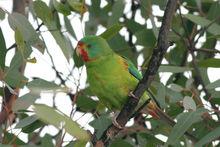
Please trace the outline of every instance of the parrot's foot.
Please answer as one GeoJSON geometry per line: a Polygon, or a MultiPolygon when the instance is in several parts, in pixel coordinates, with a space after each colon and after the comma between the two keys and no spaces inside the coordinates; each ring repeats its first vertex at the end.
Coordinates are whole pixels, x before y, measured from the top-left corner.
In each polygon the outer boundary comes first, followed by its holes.
{"type": "Polygon", "coordinates": [[[118,123],[116,119],[118,115],[115,115],[113,118],[112,122],[115,127],[119,129],[123,129],[123,127],[118,123]]]}
{"type": "Polygon", "coordinates": [[[132,90],[131,92],[130,90],[129,96],[134,98],[138,100],[139,98],[134,95],[132,90]]]}

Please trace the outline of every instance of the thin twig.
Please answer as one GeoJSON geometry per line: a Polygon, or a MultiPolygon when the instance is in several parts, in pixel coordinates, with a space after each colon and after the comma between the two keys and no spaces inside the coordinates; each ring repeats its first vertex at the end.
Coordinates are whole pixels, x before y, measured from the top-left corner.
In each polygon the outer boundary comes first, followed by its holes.
{"type": "MultiPolygon", "coordinates": [[[[187,36],[186,35],[187,39],[187,47],[189,50],[192,57],[192,65],[194,69],[195,73],[199,83],[202,85],[202,88],[205,93],[206,97],[210,98],[211,96],[211,95],[208,90],[207,90],[204,82],[201,75],[200,71],[196,62],[196,57],[194,51],[196,49],[194,45],[195,45],[194,41],[193,43],[190,37],[189,36],[188,30],[187,29],[183,20],[182,14],[180,8],[179,9],[179,10],[181,22],[185,32],[186,32],[187,36]]],[[[218,110],[218,107],[214,104],[210,102],[211,105],[213,109],[214,109],[218,110]]],[[[219,121],[220,117],[218,113],[215,113],[218,118],[219,121]]],[[[207,26],[207,29],[210,25],[211,26],[211,24],[207,26]]]]}

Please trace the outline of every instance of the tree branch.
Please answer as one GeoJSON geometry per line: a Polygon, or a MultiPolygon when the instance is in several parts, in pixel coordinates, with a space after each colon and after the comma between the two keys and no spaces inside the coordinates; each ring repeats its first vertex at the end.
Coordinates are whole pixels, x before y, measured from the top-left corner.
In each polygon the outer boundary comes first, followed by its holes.
{"type": "MultiPolygon", "coordinates": [[[[0,113],[0,125],[4,124],[7,120],[13,121],[15,117],[12,111],[12,107],[14,103],[18,96],[10,92],[10,90],[6,87],[4,87],[3,92],[4,92],[3,99],[2,109],[0,113]]],[[[19,13],[23,15],[25,15],[25,7],[29,4],[29,0],[13,0],[13,12],[15,12],[19,13]]],[[[25,62],[19,69],[22,74],[24,73],[25,66],[25,62]]],[[[17,93],[19,93],[19,88],[15,87],[13,87],[14,91],[17,93]]],[[[16,47],[16,43],[15,45],[11,45],[14,47],[16,47]]]]}
{"type": "MultiPolygon", "coordinates": [[[[143,78],[138,84],[133,92],[133,94],[129,95],[127,103],[124,106],[120,113],[116,119],[116,120],[120,126],[125,126],[125,125],[129,119],[138,103],[140,98],[149,86],[157,72],[162,60],[164,55],[166,52],[169,46],[168,37],[168,33],[170,29],[172,18],[176,10],[178,0],[169,0],[167,4],[162,22],[162,25],[159,32],[157,44],[157,47],[154,49],[153,54],[150,60],[148,69],[145,73],[143,78]]],[[[121,130],[113,125],[111,125],[107,129],[102,136],[100,141],[96,141],[95,144],[99,145],[102,144],[107,145],[109,140],[117,134],[117,133],[121,130]]]]}

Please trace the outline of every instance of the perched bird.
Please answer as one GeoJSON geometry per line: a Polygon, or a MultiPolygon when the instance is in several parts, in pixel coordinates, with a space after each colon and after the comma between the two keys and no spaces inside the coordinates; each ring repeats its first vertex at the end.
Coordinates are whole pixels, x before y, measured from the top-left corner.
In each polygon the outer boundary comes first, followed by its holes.
{"type": "MultiPolygon", "coordinates": [[[[126,101],[130,92],[132,92],[140,79],[143,78],[141,74],[133,64],[133,63],[126,58],[120,56],[113,51],[108,44],[106,40],[101,37],[97,36],[86,36],[79,41],[76,49],[76,53],[81,57],[85,64],[87,73],[88,81],[90,88],[91,92],[96,95],[103,104],[110,109],[115,110],[119,110],[122,108],[126,101]]],[[[141,100],[146,100],[150,98],[145,94],[141,100]]]]}
{"type": "MultiPolygon", "coordinates": [[[[82,58],[85,64],[87,72],[88,80],[90,85],[90,89],[99,99],[103,104],[111,110],[115,111],[116,110],[120,110],[126,102],[128,96],[134,89],[138,82],[142,77],[141,73],[137,69],[129,59],[122,57],[117,54],[111,49],[106,40],[101,37],[97,36],[86,36],[79,41],[76,50],[77,54],[82,58]]],[[[176,125],[175,121],[171,118],[165,113],[156,105],[154,101],[150,100],[150,101],[144,109],[147,110],[146,112],[152,115],[153,117],[161,120],[172,126],[176,125]]],[[[144,93],[140,100],[139,104],[141,104],[150,98],[144,93]]],[[[117,128],[122,128],[114,119],[113,123],[117,128]]],[[[193,136],[187,132],[184,134],[195,140],[194,136],[193,136]]]]}

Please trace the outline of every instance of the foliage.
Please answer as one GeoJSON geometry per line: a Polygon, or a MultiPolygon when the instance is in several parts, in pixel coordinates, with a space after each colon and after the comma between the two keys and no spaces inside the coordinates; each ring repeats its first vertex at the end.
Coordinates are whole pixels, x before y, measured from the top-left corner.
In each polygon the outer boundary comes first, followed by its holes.
{"type": "MultiPolygon", "coordinates": [[[[75,53],[74,48],[80,35],[78,30],[85,24],[84,35],[99,35],[106,39],[113,50],[119,54],[128,58],[144,73],[146,69],[153,50],[157,42],[157,36],[165,7],[166,1],[154,0],[127,1],[121,0],[107,0],[103,1],[95,0],[88,1],[80,0],[50,0],[49,4],[42,0],[35,0],[29,3],[28,15],[33,17],[27,17],[17,12],[8,12],[0,7],[0,21],[7,20],[14,33],[14,42],[10,42],[11,46],[6,46],[7,36],[0,27],[0,96],[3,100],[0,122],[3,120],[2,115],[5,105],[9,104],[8,100],[13,96],[18,98],[12,103],[10,116],[16,114],[9,118],[15,120],[1,123],[1,145],[5,145],[66,146],[80,146],[91,145],[93,141],[90,136],[95,136],[98,140],[111,122],[112,112],[102,105],[89,89],[89,85],[80,86],[81,75],[84,67],[82,62],[75,53]],[[55,78],[51,80],[39,76],[35,77],[27,77],[24,71],[30,70],[25,64],[33,66],[39,62],[33,55],[37,49],[42,57],[47,55],[47,60],[55,74],[55,78]],[[66,75],[67,67],[58,67],[59,59],[53,58],[53,49],[49,49],[44,39],[45,37],[55,40],[59,49],[58,56],[65,58],[70,69],[66,75]],[[72,106],[72,111],[67,114],[55,104],[61,102],[63,98],[72,100],[67,105],[72,106]],[[38,104],[40,99],[45,98],[44,93],[52,94],[51,105],[38,104]],[[91,116],[87,123],[88,127],[84,127],[77,118],[79,114],[91,116]],[[56,133],[51,133],[47,127],[56,126],[56,133]],[[20,133],[26,133],[28,141],[22,140],[20,133]],[[19,91],[25,91],[26,94],[19,95],[19,91]],[[75,20],[81,20],[81,27],[75,20]],[[9,52],[14,49],[14,55],[9,52]],[[19,129],[18,133],[10,130],[15,130],[19,129]],[[71,136],[69,141],[64,140],[71,136]],[[100,31],[102,27],[106,31],[100,31]],[[63,93],[67,96],[59,96],[63,93]],[[12,58],[7,58],[9,54],[12,58]],[[53,97],[58,97],[58,101],[53,97]],[[46,130],[46,134],[41,131],[46,130]]],[[[176,11],[169,34],[169,40],[173,44],[167,52],[156,77],[150,88],[159,105],[172,119],[176,120],[176,124],[172,126],[152,117],[144,115],[139,118],[135,118],[110,142],[109,146],[195,146],[219,146],[220,130],[219,126],[220,116],[219,110],[220,102],[220,80],[212,81],[207,71],[211,68],[220,68],[219,54],[220,18],[220,2],[211,0],[201,1],[182,0],[176,11]],[[186,132],[193,136],[196,140],[187,137],[186,132]],[[161,80],[165,76],[168,80],[161,80]]]]}

